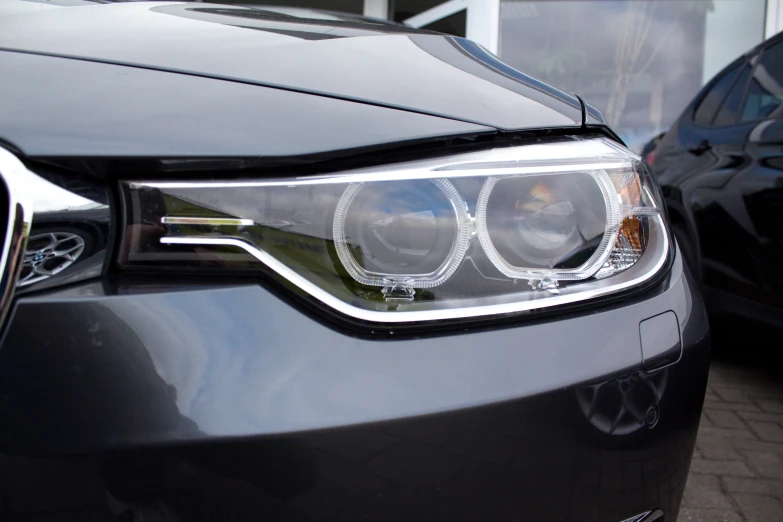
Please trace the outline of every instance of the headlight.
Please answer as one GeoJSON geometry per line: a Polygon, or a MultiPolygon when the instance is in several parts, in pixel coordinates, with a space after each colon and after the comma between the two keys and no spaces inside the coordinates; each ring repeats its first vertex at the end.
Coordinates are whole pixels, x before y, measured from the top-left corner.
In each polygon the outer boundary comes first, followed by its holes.
{"type": "Polygon", "coordinates": [[[360,319],[384,322],[403,322],[503,314],[560,305],[617,292],[651,279],[664,266],[670,248],[659,193],[639,157],[608,139],[592,139],[510,147],[443,158],[306,178],[219,182],[129,182],[122,184],[128,216],[120,263],[126,267],[190,267],[199,269],[269,271],[335,310],[360,319]]]}

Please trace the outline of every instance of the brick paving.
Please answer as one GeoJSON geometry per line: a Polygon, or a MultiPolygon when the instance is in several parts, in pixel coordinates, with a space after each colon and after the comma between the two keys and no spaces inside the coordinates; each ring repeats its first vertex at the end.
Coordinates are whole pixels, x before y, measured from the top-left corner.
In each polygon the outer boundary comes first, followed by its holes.
{"type": "Polygon", "coordinates": [[[679,520],[683,522],[783,522],[783,376],[776,352],[783,348],[783,342],[778,334],[776,338],[764,336],[754,339],[741,339],[743,332],[736,332],[724,338],[717,332],[715,338],[720,339],[714,353],[702,419],[679,520]]]}

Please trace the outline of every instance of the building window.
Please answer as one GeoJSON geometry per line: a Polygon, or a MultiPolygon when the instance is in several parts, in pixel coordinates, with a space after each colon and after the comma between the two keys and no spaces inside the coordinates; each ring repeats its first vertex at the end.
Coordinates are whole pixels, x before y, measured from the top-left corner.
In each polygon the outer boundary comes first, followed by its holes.
{"type": "Polygon", "coordinates": [[[501,0],[499,57],[506,63],[567,92],[578,94],[601,111],[608,122],[633,149],[640,150],[646,141],[668,128],[706,82],[736,58],[763,40],[766,0],[686,0],[676,1],[642,0],[501,0]]]}

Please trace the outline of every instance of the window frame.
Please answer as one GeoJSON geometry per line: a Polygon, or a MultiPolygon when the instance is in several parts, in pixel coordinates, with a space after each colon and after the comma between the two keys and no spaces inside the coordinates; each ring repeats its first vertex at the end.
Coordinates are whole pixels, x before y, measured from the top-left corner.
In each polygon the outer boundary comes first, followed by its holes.
{"type": "MultiPolygon", "coordinates": [[[[732,89],[742,74],[742,70],[752,58],[746,55],[737,59],[728,65],[709,82],[702,91],[690,112],[690,123],[699,128],[724,128],[725,126],[715,127],[714,122],[723,105],[728,97],[732,89]],[[708,123],[701,123],[696,121],[695,117],[698,110],[707,97],[721,80],[728,74],[736,69],[736,73],[708,123]]],[[[743,92],[743,103],[746,92],[743,92]]]]}
{"type": "MultiPolygon", "coordinates": [[[[756,68],[758,67],[768,49],[777,45],[783,46],[783,42],[779,39],[765,46],[756,53],[751,59],[753,61],[751,75],[747,85],[743,94],[742,103],[738,115],[740,118],[746,102],[749,89],[755,75],[756,68]]],[[[744,121],[738,121],[733,125],[741,125],[756,124],[774,118],[765,117],[744,121]]],[[[783,105],[783,101],[781,101],[781,105],[783,105]]]]}
{"type": "Polygon", "coordinates": [[[739,119],[747,98],[748,90],[754,74],[756,66],[756,59],[758,55],[756,54],[745,63],[745,66],[749,68],[750,73],[747,79],[740,96],[740,101],[737,110],[736,120],[731,123],[723,124],[716,124],[716,120],[721,111],[728,100],[729,96],[732,92],[732,90],[739,80],[742,75],[743,77],[744,70],[739,73],[725,95],[711,122],[710,127],[722,129],[724,128],[736,126],[746,122],[740,122],[739,119]]]}

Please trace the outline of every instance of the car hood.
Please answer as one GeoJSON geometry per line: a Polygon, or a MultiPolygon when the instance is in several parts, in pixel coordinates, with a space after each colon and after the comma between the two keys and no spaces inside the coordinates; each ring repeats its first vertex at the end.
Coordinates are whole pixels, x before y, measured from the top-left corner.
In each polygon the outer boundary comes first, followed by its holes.
{"type": "Polygon", "coordinates": [[[265,86],[438,116],[508,130],[579,126],[583,125],[583,110],[578,98],[555,89],[509,67],[473,41],[359,18],[354,20],[331,18],[322,12],[299,10],[295,16],[279,8],[245,7],[200,3],[141,2],[110,4],[92,4],[67,7],[16,0],[0,2],[0,49],[132,66],[265,86]]]}

